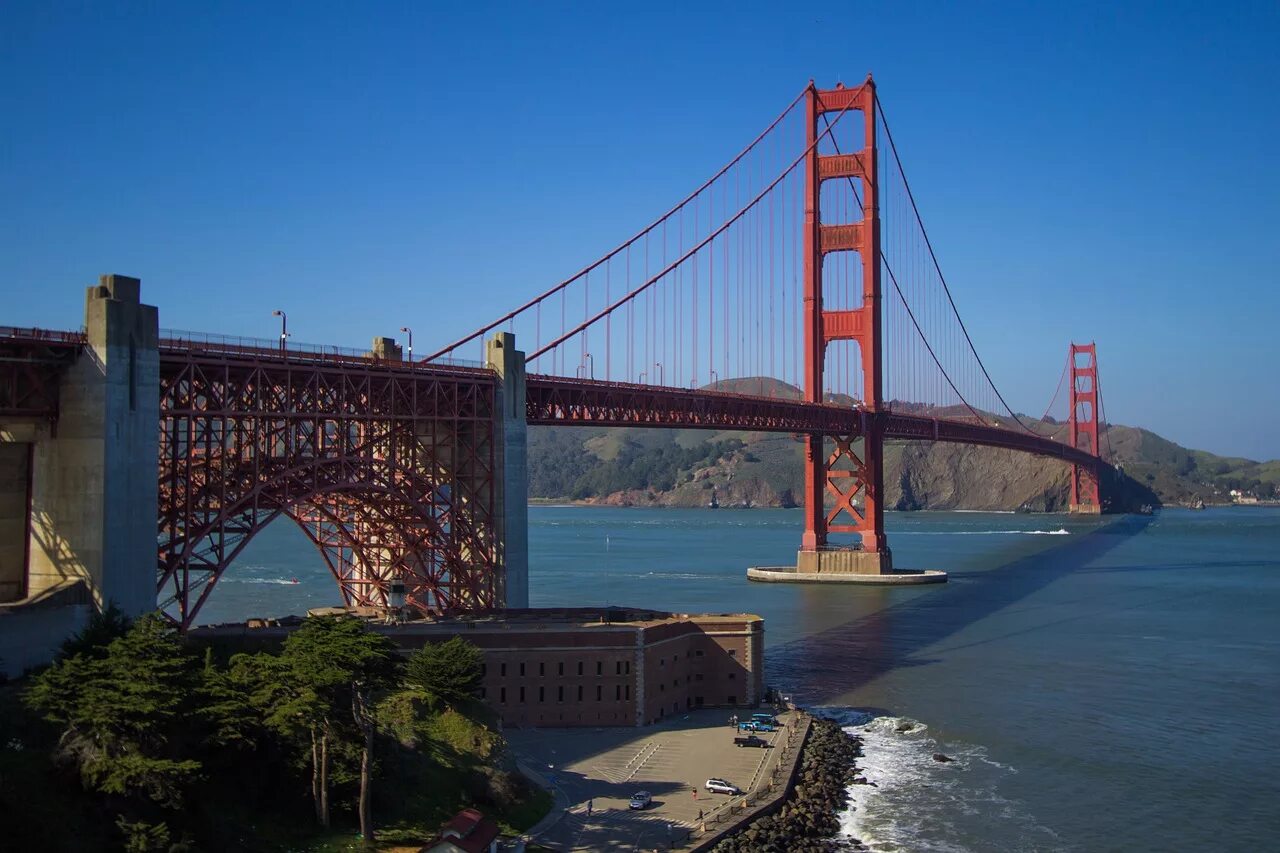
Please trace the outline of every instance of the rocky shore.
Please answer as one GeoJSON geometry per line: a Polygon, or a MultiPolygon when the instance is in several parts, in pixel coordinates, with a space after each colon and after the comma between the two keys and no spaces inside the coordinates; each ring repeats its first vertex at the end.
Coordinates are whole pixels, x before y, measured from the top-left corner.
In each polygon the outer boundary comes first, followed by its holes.
{"type": "Polygon", "coordinates": [[[803,753],[795,787],[779,811],[759,818],[737,833],[719,842],[713,849],[713,853],[823,853],[861,849],[859,844],[833,838],[839,830],[838,814],[848,805],[847,786],[861,782],[855,762],[862,754],[862,740],[844,732],[838,724],[829,720],[815,718],[803,753]]]}

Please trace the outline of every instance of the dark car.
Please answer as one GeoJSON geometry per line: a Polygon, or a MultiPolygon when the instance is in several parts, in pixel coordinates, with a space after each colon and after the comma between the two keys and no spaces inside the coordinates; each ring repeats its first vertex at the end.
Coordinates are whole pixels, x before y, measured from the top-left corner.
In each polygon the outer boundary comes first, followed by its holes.
{"type": "Polygon", "coordinates": [[[740,747],[748,746],[749,747],[764,747],[768,745],[766,740],[754,735],[743,737],[735,737],[734,742],[735,746],[740,747]]]}

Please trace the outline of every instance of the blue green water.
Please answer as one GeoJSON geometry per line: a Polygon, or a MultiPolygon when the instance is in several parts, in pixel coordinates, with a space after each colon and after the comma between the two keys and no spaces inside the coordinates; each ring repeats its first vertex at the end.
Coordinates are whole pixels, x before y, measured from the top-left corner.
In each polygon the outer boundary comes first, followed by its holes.
{"type": "MultiPolygon", "coordinates": [[[[1280,750],[1271,729],[1280,719],[1280,510],[1253,508],[1163,512],[1152,518],[1095,519],[984,513],[890,513],[887,526],[898,566],[948,569],[948,585],[910,589],[844,588],[751,584],[743,576],[745,566],[793,563],[801,516],[790,510],[665,510],[535,507],[530,510],[531,599],[535,606],[617,603],[691,612],[751,611],[766,617],[768,683],[835,714],[866,738],[865,774],[877,786],[856,786],[844,829],[878,851],[1095,850],[1260,850],[1280,848],[1280,750]],[[950,764],[933,761],[934,752],[955,758],[950,764]]],[[[213,594],[201,616],[208,621],[303,610],[338,598],[324,565],[298,531],[278,523],[257,536],[213,594]]]]}

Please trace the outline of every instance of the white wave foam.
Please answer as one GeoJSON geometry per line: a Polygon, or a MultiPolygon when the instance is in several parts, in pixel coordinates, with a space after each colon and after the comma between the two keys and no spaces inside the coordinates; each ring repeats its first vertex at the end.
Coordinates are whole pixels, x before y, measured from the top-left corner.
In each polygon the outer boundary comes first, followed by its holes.
{"type": "Polygon", "coordinates": [[[1002,827],[998,835],[1017,849],[1059,848],[1062,841],[1050,830],[1039,825],[1017,801],[1006,799],[997,792],[999,784],[1018,770],[988,757],[983,746],[948,743],[942,745],[922,722],[905,717],[877,716],[852,709],[822,711],[843,724],[845,730],[863,739],[863,756],[858,762],[860,773],[870,783],[849,785],[850,807],[840,815],[842,837],[860,841],[871,853],[967,853],[991,847],[990,820],[999,817],[1002,827]],[[936,761],[933,754],[945,752],[951,762],[936,761]]]}
{"type": "Polygon", "coordinates": [[[274,578],[227,578],[224,582],[259,584],[296,585],[300,585],[300,581],[292,579],[274,578]]]}

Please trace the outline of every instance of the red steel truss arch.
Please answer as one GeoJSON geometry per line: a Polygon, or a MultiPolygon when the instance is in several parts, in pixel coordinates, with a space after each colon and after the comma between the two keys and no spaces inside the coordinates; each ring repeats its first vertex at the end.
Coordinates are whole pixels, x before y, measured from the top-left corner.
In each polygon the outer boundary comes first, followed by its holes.
{"type": "Polygon", "coordinates": [[[489,371],[412,366],[370,358],[317,359],[276,352],[216,352],[172,342],[162,343],[159,460],[159,591],[161,608],[182,627],[190,626],[220,577],[257,532],[283,514],[295,520],[321,552],[348,605],[384,604],[390,582],[403,579],[410,605],[434,612],[490,610],[503,600],[503,582],[495,533],[495,378],[489,371]]]}

